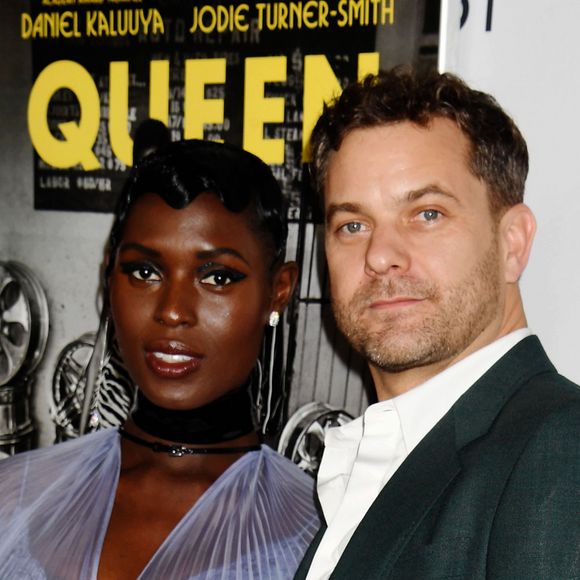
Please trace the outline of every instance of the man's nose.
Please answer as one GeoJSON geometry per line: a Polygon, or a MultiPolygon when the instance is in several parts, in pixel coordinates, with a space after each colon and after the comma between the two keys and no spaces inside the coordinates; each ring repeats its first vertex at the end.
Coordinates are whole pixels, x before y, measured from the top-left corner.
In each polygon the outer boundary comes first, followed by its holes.
{"type": "Polygon", "coordinates": [[[388,227],[375,227],[370,235],[365,255],[365,273],[370,276],[381,276],[390,273],[394,270],[407,271],[411,263],[410,249],[409,245],[400,231],[396,227],[390,226],[388,227]]]}

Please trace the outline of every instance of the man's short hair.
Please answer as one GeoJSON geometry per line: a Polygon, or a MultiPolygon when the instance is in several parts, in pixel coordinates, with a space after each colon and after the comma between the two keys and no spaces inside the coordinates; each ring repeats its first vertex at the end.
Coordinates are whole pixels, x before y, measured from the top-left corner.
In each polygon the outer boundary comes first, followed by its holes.
{"type": "Polygon", "coordinates": [[[490,207],[494,214],[500,214],[509,207],[522,202],[528,169],[528,153],[526,143],[515,123],[501,108],[492,96],[470,88],[454,74],[433,72],[419,73],[407,67],[397,67],[391,70],[368,76],[362,81],[347,86],[339,97],[324,107],[323,113],[315,126],[310,143],[312,158],[311,170],[315,188],[323,193],[328,163],[332,151],[338,151],[344,138],[354,130],[381,126],[407,121],[426,127],[433,118],[445,118],[453,121],[468,139],[471,145],[469,164],[472,173],[488,186],[490,207]]]}

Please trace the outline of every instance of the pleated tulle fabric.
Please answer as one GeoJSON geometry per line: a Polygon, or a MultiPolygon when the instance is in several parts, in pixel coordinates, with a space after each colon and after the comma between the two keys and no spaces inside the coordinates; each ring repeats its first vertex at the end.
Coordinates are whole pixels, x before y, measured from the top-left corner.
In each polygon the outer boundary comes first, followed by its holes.
{"type": "MultiPolygon", "coordinates": [[[[140,575],[141,579],[249,580],[256,579],[281,580],[292,577],[309,543],[320,525],[313,499],[313,480],[286,459],[264,445],[263,450],[246,454],[229,468],[197,502],[168,537],[140,575]]],[[[100,553],[113,504],[120,466],[120,444],[117,429],[107,429],[66,443],[22,454],[0,462],[0,579],[96,579],[100,553]]]]}

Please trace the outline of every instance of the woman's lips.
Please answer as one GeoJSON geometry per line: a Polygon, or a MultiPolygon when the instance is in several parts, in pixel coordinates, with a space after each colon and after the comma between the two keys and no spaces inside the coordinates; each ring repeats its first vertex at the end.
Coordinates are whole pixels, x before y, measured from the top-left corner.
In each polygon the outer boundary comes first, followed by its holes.
{"type": "Polygon", "coordinates": [[[148,367],[157,375],[163,378],[178,379],[196,371],[200,366],[203,356],[194,352],[182,343],[171,341],[158,341],[147,346],[145,356],[148,367]]]}

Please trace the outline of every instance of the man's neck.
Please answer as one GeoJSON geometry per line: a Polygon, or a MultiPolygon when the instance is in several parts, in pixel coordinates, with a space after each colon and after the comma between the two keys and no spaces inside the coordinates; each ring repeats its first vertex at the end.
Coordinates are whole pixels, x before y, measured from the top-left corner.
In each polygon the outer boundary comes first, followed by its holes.
{"type": "Polygon", "coordinates": [[[370,363],[369,367],[379,401],[390,399],[402,394],[424,383],[428,380],[454,364],[464,357],[456,357],[454,358],[423,366],[416,367],[397,372],[386,371],[377,367],[370,363]]]}

